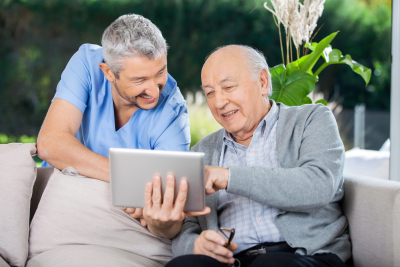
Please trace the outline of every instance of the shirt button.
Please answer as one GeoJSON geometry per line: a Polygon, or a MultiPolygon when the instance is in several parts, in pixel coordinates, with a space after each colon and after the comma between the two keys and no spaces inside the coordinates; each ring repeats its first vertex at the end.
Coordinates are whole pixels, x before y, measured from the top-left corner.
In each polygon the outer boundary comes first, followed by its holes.
{"type": "Polygon", "coordinates": [[[253,153],[254,153],[254,150],[252,149],[248,152],[253,153]]]}
{"type": "Polygon", "coordinates": [[[262,221],[260,220],[262,219],[258,218],[255,220],[259,223],[262,221]]]}

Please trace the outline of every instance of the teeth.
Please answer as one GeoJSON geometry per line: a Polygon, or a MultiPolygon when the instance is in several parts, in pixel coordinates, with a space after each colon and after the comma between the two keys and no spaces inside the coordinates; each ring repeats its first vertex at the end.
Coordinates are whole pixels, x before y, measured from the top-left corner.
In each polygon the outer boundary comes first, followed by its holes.
{"type": "Polygon", "coordinates": [[[237,111],[232,111],[228,113],[223,115],[224,117],[225,115],[225,117],[230,115],[236,112],[237,111]]]}
{"type": "Polygon", "coordinates": [[[141,96],[144,98],[149,99],[153,98],[150,96],[141,96]]]}

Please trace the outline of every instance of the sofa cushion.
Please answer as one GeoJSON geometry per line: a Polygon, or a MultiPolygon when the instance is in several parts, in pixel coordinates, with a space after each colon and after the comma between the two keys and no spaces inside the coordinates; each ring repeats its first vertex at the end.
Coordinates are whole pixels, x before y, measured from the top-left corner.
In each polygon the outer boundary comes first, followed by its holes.
{"type": "Polygon", "coordinates": [[[74,168],[70,167],[60,171],[55,169],[48,182],[31,224],[29,252],[29,258],[58,247],[70,245],[96,245],[110,247],[127,251],[154,261],[164,264],[172,257],[171,240],[154,236],[136,220],[132,218],[124,211],[112,205],[109,183],[79,175],[74,168]]]}
{"type": "Polygon", "coordinates": [[[0,267],[10,267],[6,261],[0,256],[0,267]]]}
{"type": "Polygon", "coordinates": [[[36,176],[36,165],[32,157],[36,152],[36,144],[2,144],[0,147],[0,232],[0,256],[12,266],[24,266],[28,255],[29,220],[30,206],[30,202],[33,186],[36,176]]]}
{"type": "Polygon", "coordinates": [[[343,202],[343,210],[349,222],[349,231],[351,239],[353,259],[355,267],[371,267],[380,266],[391,267],[400,266],[400,182],[346,174],[344,176],[344,190],[345,194],[343,202]]]}
{"type": "Polygon", "coordinates": [[[108,267],[112,266],[123,267],[162,267],[163,265],[157,262],[141,256],[119,249],[109,247],[92,245],[70,245],[56,248],[37,255],[28,261],[27,267],[79,267],[83,266],[88,267],[108,267]]]}

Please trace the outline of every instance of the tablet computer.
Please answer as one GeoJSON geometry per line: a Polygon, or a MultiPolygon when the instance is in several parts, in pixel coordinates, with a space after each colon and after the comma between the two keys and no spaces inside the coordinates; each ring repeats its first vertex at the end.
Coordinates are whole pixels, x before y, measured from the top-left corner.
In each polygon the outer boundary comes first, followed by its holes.
{"type": "Polygon", "coordinates": [[[145,204],[144,196],[146,183],[152,182],[154,175],[159,175],[161,178],[162,195],[164,195],[167,174],[172,174],[175,178],[175,199],[179,190],[180,179],[186,179],[188,182],[188,195],[184,210],[187,211],[202,211],[205,207],[205,176],[204,153],[196,152],[186,152],[138,149],[114,148],[109,148],[109,155],[110,177],[112,200],[114,206],[143,208],[145,204]]]}

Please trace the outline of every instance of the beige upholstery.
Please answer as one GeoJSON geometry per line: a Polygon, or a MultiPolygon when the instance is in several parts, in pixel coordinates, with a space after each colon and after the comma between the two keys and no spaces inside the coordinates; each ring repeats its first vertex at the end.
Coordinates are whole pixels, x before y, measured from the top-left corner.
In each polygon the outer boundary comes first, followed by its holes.
{"type": "Polygon", "coordinates": [[[0,256],[0,267],[9,267],[8,263],[0,256]]]}
{"type": "Polygon", "coordinates": [[[34,257],[27,263],[27,267],[84,267],[100,267],[104,266],[127,267],[162,267],[162,264],[136,254],[119,249],[105,246],[91,245],[68,245],[66,246],[61,246],[51,250],[42,253],[34,257]]]}
{"type": "MultiPolygon", "coordinates": [[[[351,175],[345,175],[345,181],[344,185],[345,193],[345,197],[343,203],[343,209],[349,221],[349,230],[352,243],[352,247],[354,266],[359,267],[380,266],[389,267],[400,266],[400,183],[398,182],[351,175]]],[[[38,168],[38,177],[35,183],[32,199],[31,213],[36,210],[37,204],[50,176],[52,172],[52,168],[38,168]]],[[[2,267],[1,262],[0,258],[0,267],[2,267]]]]}
{"type": "Polygon", "coordinates": [[[33,189],[31,201],[30,214],[30,219],[31,221],[36,210],[39,203],[41,197],[49,179],[49,178],[53,172],[54,168],[52,167],[39,167],[41,168],[37,168],[37,176],[33,189]]]}
{"type": "Polygon", "coordinates": [[[356,267],[375,267],[380,266],[385,267],[400,266],[400,182],[379,179],[352,175],[345,175],[345,181],[344,186],[345,196],[343,206],[345,214],[349,221],[349,229],[352,245],[353,260],[356,267]]]}

